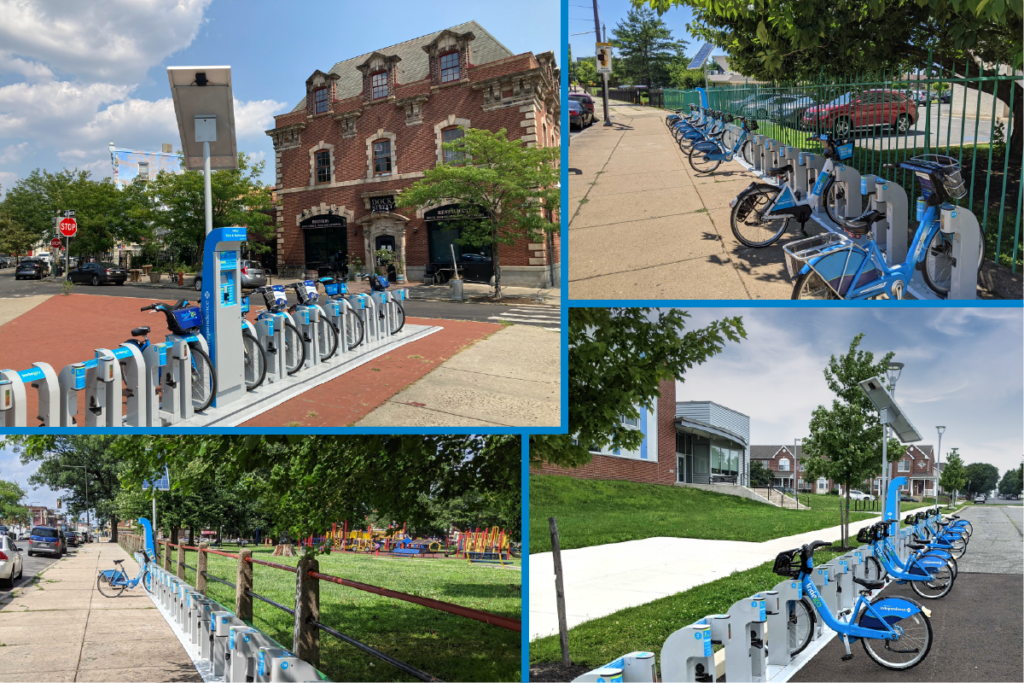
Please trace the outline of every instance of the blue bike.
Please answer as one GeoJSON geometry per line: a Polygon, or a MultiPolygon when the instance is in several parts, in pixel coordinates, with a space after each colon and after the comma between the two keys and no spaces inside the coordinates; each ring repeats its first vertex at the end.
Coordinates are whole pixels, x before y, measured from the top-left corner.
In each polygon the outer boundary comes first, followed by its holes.
{"type": "Polygon", "coordinates": [[[283,285],[274,285],[257,288],[252,292],[263,295],[264,303],[266,308],[257,315],[257,321],[273,318],[283,323],[283,329],[284,349],[271,349],[272,353],[284,352],[286,374],[292,375],[302,368],[306,357],[306,350],[303,337],[288,313],[289,305],[283,285]]]}
{"type": "Polygon", "coordinates": [[[699,173],[713,173],[723,161],[731,161],[738,152],[748,164],[753,162],[753,145],[747,134],[758,129],[757,121],[748,120],[744,117],[734,117],[730,114],[725,114],[723,119],[725,124],[731,123],[734,119],[741,121],[741,132],[732,149],[727,149],[722,140],[727,129],[723,128],[721,132],[713,134],[710,140],[695,142],[691,147],[688,158],[689,163],[694,170],[699,173]]]}
{"type": "Polygon", "coordinates": [[[937,599],[945,596],[953,587],[956,576],[956,571],[949,560],[935,553],[925,553],[926,545],[911,543],[910,548],[916,550],[906,561],[902,560],[889,538],[889,527],[894,522],[881,522],[859,530],[857,541],[870,543],[873,556],[879,561],[883,569],[899,583],[910,583],[912,590],[921,597],[927,599],[937,599]]]}
{"type": "Polygon", "coordinates": [[[127,589],[133,589],[141,582],[148,593],[153,593],[153,583],[149,568],[149,556],[143,552],[146,561],[140,566],[138,575],[134,578],[129,578],[122,565],[125,560],[114,560],[115,568],[100,571],[97,578],[97,589],[105,597],[111,598],[120,596],[127,589]]]}
{"type": "Polygon", "coordinates": [[[928,656],[932,642],[932,632],[928,610],[912,599],[896,597],[868,599],[870,592],[884,587],[884,582],[854,576],[853,581],[861,586],[860,594],[852,610],[845,610],[834,617],[811,578],[813,567],[813,554],[818,547],[831,545],[825,542],[816,541],[797,549],[784,551],[776,557],[772,572],[784,577],[798,579],[804,592],[825,624],[839,634],[846,651],[843,660],[853,659],[849,645],[859,639],[869,657],[883,667],[895,670],[906,670],[918,665],[928,656]]]}

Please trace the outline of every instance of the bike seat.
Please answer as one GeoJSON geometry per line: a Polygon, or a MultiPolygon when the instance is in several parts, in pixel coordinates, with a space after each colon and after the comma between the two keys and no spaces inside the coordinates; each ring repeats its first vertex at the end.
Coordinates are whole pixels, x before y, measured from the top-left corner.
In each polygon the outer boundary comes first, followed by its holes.
{"type": "Polygon", "coordinates": [[[912,543],[908,543],[909,548],[917,550],[926,548],[927,546],[922,544],[912,543]]]}
{"type": "Polygon", "coordinates": [[[793,169],[791,163],[786,165],[775,169],[770,169],[766,171],[767,175],[772,176],[776,176],[784,174],[792,171],[793,169]]]}
{"type": "Polygon", "coordinates": [[[138,336],[146,336],[152,329],[148,326],[140,326],[142,327],[137,327],[131,330],[131,334],[133,337],[138,336]]]}
{"type": "Polygon", "coordinates": [[[112,561],[116,564],[121,564],[125,561],[123,560],[114,560],[112,561]]]}
{"type": "Polygon", "coordinates": [[[886,214],[873,210],[869,210],[857,217],[849,219],[840,217],[839,221],[844,230],[852,235],[859,236],[866,235],[870,230],[872,224],[886,218],[886,214]]]}
{"type": "Polygon", "coordinates": [[[858,577],[853,577],[854,582],[861,585],[870,590],[874,590],[882,588],[884,586],[884,582],[880,580],[876,581],[862,578],[858,577]]]}
{"type": "Polygon", "coordinates": [[[959,520],[961,516],[953,514],[955,515],[951,515],[949,516],[953,519],[959,520]]]}

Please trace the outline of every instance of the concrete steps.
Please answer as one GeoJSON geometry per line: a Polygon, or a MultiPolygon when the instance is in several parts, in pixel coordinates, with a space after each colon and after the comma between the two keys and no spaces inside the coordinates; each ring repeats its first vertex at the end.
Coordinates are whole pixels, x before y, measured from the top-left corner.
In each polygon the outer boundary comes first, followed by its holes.
{"type": "Polygon", "coordinates": [[[809,509],[808,507],[800,503],[790,496],[783,494],[780,490],[763,487],[751,487],[751,491],[768,502],[768,503],[777,507],[788,509],[809,509]]]}

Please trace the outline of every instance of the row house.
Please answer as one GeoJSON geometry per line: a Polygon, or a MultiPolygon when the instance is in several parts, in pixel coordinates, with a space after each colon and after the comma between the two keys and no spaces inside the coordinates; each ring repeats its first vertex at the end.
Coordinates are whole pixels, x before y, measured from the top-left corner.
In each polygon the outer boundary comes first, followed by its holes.
{"type": "MultiPolygon", "coordinates": [[[[900,488],[901,491],[917,498],[935,496],[935,490],[934,485],[937,472],[941,475],[941,466],[937,471],[933,446],[929,445],[911,445],[899,459],[889,461],[889,480],[891,481],[897,477],[904,477],[908,478],[908,483],[900,488]]],[[[878,495],[881,487],[881,477],[876,477],[871,482],[872,492],[878,495]]]]}
{"type": "MultiPolygon", "coordinates": [[[[355,256],[369,268],[379,250],[390,250],[411,282],[452,265],[452,251],[461,271],[469,278],[488,282],[493,274],[491,247],[462,245],[457,242],[466,221],[481,219],[480,208],[451,203],[398,211],[395,201],[403,190],[424,177],[424,171],[457,159],[441,145],[461,139],[466,129],[506,130],[507,136],[529,146],[560,146],[560,79],[553,52],[514,54],[479,24],[472,21],[342,61],[325,71],[315,69],[302,87],[304,97],[290,113],[276,116],[274,129],[266,131],[274,143],[278,202],[276,242],[278,272],[285,275],[316,274],[339,269],[355,256]]],[[[549,236],[534,242],[525,239],[499,249],[503,284],[544,287],[558,284],[560,277],[559,239],[549,236]]],[[[555,224],[560,218],[549,211],[545,216],[555,224]]]]}
{"type": "Polygon", "coordinates": [[[802,447],[798,445],[753,445],[751,449],[750,461],[758,461],[767,469],[773,473],[773,486],[790,488],[803,493],[825,494],[836,488],[835,482],[827,478],[819,478],[813,481],[805,481],[803,473],[807,468],[802,462],[799,466],[801,474],[799,479],[796,475],[796,469],[802,455],[802,447]]]}

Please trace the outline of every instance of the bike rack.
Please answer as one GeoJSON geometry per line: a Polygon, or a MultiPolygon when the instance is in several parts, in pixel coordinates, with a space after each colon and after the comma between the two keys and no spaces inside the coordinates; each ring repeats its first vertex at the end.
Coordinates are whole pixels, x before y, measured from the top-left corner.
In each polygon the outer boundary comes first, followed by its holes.
{"type": "MultiPolygon", "coordinates": [[[[766,170],[780,168],[779,157],[781,143],[775,139],[767,138],[764,144],[764,162],[766,170]]],[[[778,182],[776,178],[776,183],[778,182]]]]}
{"type": "Polygon", "coordinates": [[[339,341],[337,354],[341,355],[349,352],[347,336],[346,322],[345,322],[348,311],[352,310],[348,301],[343,299],[329,299],[323,303],[322,309],[327,318],[336,329],[339,336],[339,341]]]}
{"type": "Polygon", "coordinates": [[[45,363],[34,363],[32,368],[23,371],[5,370],[0,371],[0,426],[11,427],[27,427],[27,397],[26,384],[37,390],[38,418],[44,427],[60,426],[59,414],[60,396],[58,378],[51,366],[45,363]]]}
{"type": "Polygon", "coordinates": [[[317,340],[317,326],[319,311],[318,307],[299,305],[291,315],[294,323],[298,329],[306,350],[304,368],[313,368],[320,364],[320,355],[319,344],[317,340]]]}
{"type": "Polygon", "coordinates": [[[683,681],[687,682],[706,681],[714,682],[716,667],[713,651],[712,632],[708,616],[672,633],[665,641],[661,653],[662,681],[683,681]]]}
{"type": "Polygon", "coordinates": [[[267,364],[267,373],[265,381],[271,384],[281,381],[287,376],[286,346],[284,340],[285,322],[290,317],[285,313],[279,312],[277,313],[270,313],[256,320],[253,324],[256,336],[265,353],[267,364]]]}
{"type": "MultiPolygon", "coordinates": [[[[631,652],[616,659],[610,663],[572,679],[572,683],[648,683],[655,680],[654,675],[654,652],[631,652]]],[[[663,649],[662,671],[665,672],[665,654],[663,649]]],[[[665,678],[663,673],[663,682],[668,683],[669,679],[665,678]]],[[[297,683],[308,679],[294,679],[297,683]]],[[[277,679],[270,679],[275,683],[277,679]]],[[[283,681],[292,679],[280,679],[283,681]]]]}
{"type": "MultiPolygon", "coordinates": [[[[827,607],[833,615],[837,613],[837,584],[832,579],[829,567],[826,565],[819,567],[815,567],[811,575],[812,582],[818,589],[827,607]]],[[[821,629],[821,621],[819,620],[818,624],[821,629]]]]}
{"type": "Polygon", "coordinates": [[[877,223],[873,226],[876,242],[883,245],[888,265],[892,266],[903,262],[906,258],[910,236],[907,219],[908,213],[908,201],[906,193],[900,185],[877,176],[867,175],[861,178],[861,195],[874,194],[874,199],[871,208],[885,209],[886,221],[877,223]]]}
{"type": "Polygon", "coordinates": [[[829,575],[836,585],[836,614],[840,611],[853,608],[855,600],[853,584],[852,580],[853,576],[849,570],[849,560],[845,555],[834,559],[824,566],[830,570],[829,575]]]}
{"type": "Polygon", "coordinates": [[[781,165],[792,165],[792,170],[788,175],[788,179],[787,184],[794,193],[800,192],[798,196],[801,200],[806,200],[807,196],[806,179],[804,177],[804,186],[801,188],[800,181],[799,165],[800,149],[790,146],[782,145],[780,149],[781,165]]]}
{"type": "Polygon", "coordinates": [[[764,177],[765,165],[764,161],[765,151],[765,142],[768,138],[764,135],[756,134],[753,137],[753,169],[754,173],[760,176],[764,177]]]}
{"type": "MultiPolygon", "coordinates": [[[[767,677],[765,636],[766,604],[764,595],[759,593],[733,604],[728,613],[728,636],[723,642],[725,650],[725,672],[727,681],[766,681],[767,677]]],[[[713,625],[712,631],[713,635],[715,630],[713,625]]]]}
{"type": "Polygon", "coordinates": [[[120,427],[121,381],[120,365],[111,350],[101,348],[96,350],[96,358],[82,363],[77,363],[66,366],[59,374],[58,379],[60,394],[60,427],[74,427],[78,409],[78,392],[84,390],[86,394],[85,427],[120,427]],[[117,406],[117,418],[115,423],[113,406],[117,406]]]}
{"type": "Polygon", "coordinates": [[[257,629],[249,627],[232,626],[229,630],[229,642],[230,662],[225,680],[234,683],[244,683],[248,680],[256,680],[260,647],[281,647],[278,643],[268,636],[257,629]]]}
{"type": "MultiPolygon", "coordinates": [[[[846,184],[846,199],[837,199],[836,206],[837,215],[848,218],[853,218],[862,214],[861,208],[862,202],[860,176],[859,172],[850,166],[838,163],[835,167],[835,183],[842,182],[846,184]]],[[[825,196],[821,200],[825,202],[825,196]]]]}
{"type": "Polygon", "coordinates": [[[281,655],[272,657],[270,665],[270,675],[268,680],[272,682],[291,682],[320,681],[320,672],[310,664],[300,659],[290,652],[286,652],[281,655]]]}
{"type": "MultiPolygon", "coordinates": [[[[821,155],[806,152],[802,152],[798,158],[798,163],[804,170],[800,172],[808,198],[817,181],[818,176],[823,169],[826,161],[821,155]]],[[[823,214],[824,210],[823,204],[819,201],[817,205],[814,209],[814,213],[823,214]]]]}
{"type": "Polygon", "coordinates": [[[951,287],[947,296],[947,300],[974,300],[977,296],[978,268],[978,255],[981,249],[981,232],[977,218],[971,211],[962,207],[956,207],[943,203],[940,214],[940,232],[951,235],[952,243],[952,258],[951,287]]]}
{"type": "Polygon", "coordinates": [[[799,581],[794,578],[779,583],[771,590],[766,593],[768,664],[786,666],[790,661],[788,642],[789,614],[789,603],[799,601],[802,597],[802,587],[799,581]]]}
{"type": "Polygon", "coordinates": [[[248,625],[228,611],[214,611],[212,615],[215,625],[212,658],[213,672],[214,676],[225,676],[228,659],[228,642],[231,626],[247,627],[248,625]]]}

